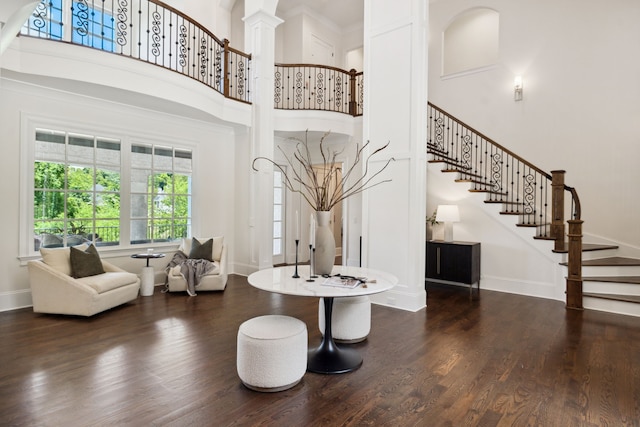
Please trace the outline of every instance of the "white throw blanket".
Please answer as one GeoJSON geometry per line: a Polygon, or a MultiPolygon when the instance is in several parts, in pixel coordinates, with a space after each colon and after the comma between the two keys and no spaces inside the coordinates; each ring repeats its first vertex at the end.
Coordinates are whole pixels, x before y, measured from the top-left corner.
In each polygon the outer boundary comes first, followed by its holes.
{"type": "Polygon", "coordinates": [[[180,272],[187,282],[187,293],[191,296],[196,296],[196,289],[199,284],[202,277],[215,268],[215,263],[205,259],[194,259],[188,258],[182,251],[177,251],[165,269],[167,276],[167,280],[165,286],[165,292],[168,292],[168,276],[173,268],[176,266],[180,266],[180,272]]]}

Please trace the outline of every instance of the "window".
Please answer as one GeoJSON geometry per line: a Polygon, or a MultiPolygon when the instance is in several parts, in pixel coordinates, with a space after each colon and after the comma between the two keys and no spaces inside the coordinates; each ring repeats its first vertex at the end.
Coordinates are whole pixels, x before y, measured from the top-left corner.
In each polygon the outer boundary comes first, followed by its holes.
{"type": "Polygon", "coordinates": [[[35,243],[27,252],[37,251],[42,247],[56,247],[69,246],[92,241],[98,246],[110,246],[175,241],[191,234],[192,150],[150,143],[131,143],[124,138],[107,137],[36,127],[33,154],[33,196],[31,210],[33,216],[27,238],[35,243]],[[127,166],[124,174],[121,168],[127,166]]]}
{"type": "Polygon", "coordinates": [[[83,135],[45,129],[36,129],[35,141],[33,216],[34,250],[44,247],[70,246],[93,240],[98,245],[111,245],[118,244],[120,239],[120,184],[121,144],[118,140],[89,135],[83,135]]]}
{"type": "Polygon", "coordinates": [[[83,0],[74,1],[66,0],[43,0],[36,8],[21,30],[21,34],[58,40],[70,40],[74,43],[111,52],[115,52],[115,43],[114,18],[111,12],[105,8],[105,1],[98,2],[83,0]],[[68,28],[71,34],[64,34],[64,28],[68,28]],[[62,25],[66,22],[72,25],[62,25]]]}
{"type": "Polygon", "coordinates": [[[191,186],[192,154],[190,150],[178,149],[164,146],[135,143],[131,147],[131,244],[170,241],[190,236],[191,218],[191,186]]]}

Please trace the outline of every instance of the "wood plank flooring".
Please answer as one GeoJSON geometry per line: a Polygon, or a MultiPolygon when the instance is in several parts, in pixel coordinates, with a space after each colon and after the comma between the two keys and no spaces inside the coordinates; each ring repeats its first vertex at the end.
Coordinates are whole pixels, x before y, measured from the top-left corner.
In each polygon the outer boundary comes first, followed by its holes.
{"type": "Polygon", "coordinates": [[[237,328],[245,319],[271,313],[288,314],[306,321],[311,346],[318,345],[317,299],[270,294],[250,287],[244,277],[231,275],[227,289],[221,293],[204,293],[192,298],[183,293],[163,294],[157,289],[153,297],[140,297],[137,301],[90,318],[33,314],[29,308],[0,314],[0,426],[448,426],[638,426],[640,418],[640,322],[638,318],[588,311],[567,311],[561,302],[481,290],[479,297],[469,302],[467,289],[434,285],[429,288],[429,308],[415,313],[374,305],[372,309],[372,331],[367,341],[355,345],[364,356],[363,366],[353,373],[338,375],[306,374],[300,384],[284,392],[268,394],[251,391],[240,384],[235,368],[237,328]]]}

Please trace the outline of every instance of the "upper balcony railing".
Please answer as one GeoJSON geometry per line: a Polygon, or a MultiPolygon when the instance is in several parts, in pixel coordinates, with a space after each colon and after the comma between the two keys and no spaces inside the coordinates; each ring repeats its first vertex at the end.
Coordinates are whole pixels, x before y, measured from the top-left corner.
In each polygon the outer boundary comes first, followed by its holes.
{"type": "MultiPolygon", "coordinates": [[[[242,102],[251,103],[251,55],[230,47],[228,40],[221,40],[191,18],[158,0],[42,0],[21,30],[20,35],[42,38],[85,46],[143,61],[174,71],[194,79],[212,88],[225,96],[242,102]]],[[[356,116],[363,115],[364,85],[363,72],[349,71],[329,66],[301,64],[276,64],[274,74],[275,87],[274,108],[288,110],[317,110],[338,112],[356,116]]]]}
{"type": "Polygon", "coordinates": [[[21,30],[21,35],[33,36],[82,45],[140,60],[172,70],[201,82],[227,97],[244,102],[250,103],[251,55],[229,47],[228,39],[223,41],[192,19],[158,0],[42,0],[21,30]]]}
{"type": "Polygon", "coordinates": [[[352,70],[348,71],[333,67],[320,65],[296,64],[276,64],[274,80],[274,103],[276,109],[295,110],[319,110],[340,112],[360,117],[363,113],[364,87],[363,73],[352,70]]]}

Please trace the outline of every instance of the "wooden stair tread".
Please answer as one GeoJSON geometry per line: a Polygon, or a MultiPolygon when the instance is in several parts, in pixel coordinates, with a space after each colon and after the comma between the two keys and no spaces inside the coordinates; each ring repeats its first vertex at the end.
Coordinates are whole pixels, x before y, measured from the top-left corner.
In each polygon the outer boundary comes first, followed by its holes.
{"type": "Polygon", "coordinates": [[[640,284],[640,276],[590,276],[586,277],[582,277],[582,281],[593,281],[611,283],[639,284],[640,284]]]}
{"type": "Polygon", "coordinates": [[[537,223],[539,224],[531,223],[530,224],[524,223],[519,223],[515,225],[518,227],[541,227],[548,226],[551,224],[547,223],[537,223]]]}
{"type": "Polygon", "coordinates": [[[545,236],[537,235],[532,238],[539,240],[546,240],[551,241],[555,240],[554,238],[549,235],[545,236]]]}
{"type": "Polygon", "coordinates": [[[446,159],[442,158],[444,159],[434,159],[427,161],[430,163],[445,163],[449,165],[453,165],[461,169],[470,170],[471,168],[460,163],[452,159],[446,159]]]}
{"type": "Polygon", "coordinates": [[[466,171],[459,171],[459,172],[461,175],[461,177],[468,177],[482,179],[486,181],[486,178],[482,175],[471,172],[468,170],[464,170],[466,171]]]}
{"type": "Polygon", "coordinates": [[[583,297],[588,297],[604,299],[619,301],[635,303],[640,303],[640,296],[630,295],[605,294],[600,293],[583,293],[583,297]]]}
{"type": "Polygon", "coordinates": [[[430,154],[446,155],[449,153],[448,152],[438,147],[437,145],[433,144],[427,144],[427,153],[430,154]]]}
{"type": "Polygon", "coordinates": [[[471,183],[479,185],[491,186],[494,184],[475,179],[469,178],[459,178],[454,180],[457,182],[471,183]]]}
{"type": "Polygon", "coordinates": [[[490,200],[485,200],[484,203],[499,203],[507,205],[522,205],[523,203],[524,202],[512,201],[508,201],[490,200]]]}
{"type": "Polygon", "coordinates": [[[495,195],[499,195],[506,196],[509,194],[507,193],[494,191],[489,189],[469,189],[468,192],[485,193],[495,195]]]}
{"type": "MultiPolygon", "coordinates": [[[[612,249],[618,249],[618,246],[614,245],[610,245],[594,244],[583,243],[582,246],[582,252],[589,251],[607,250],[612,249]]],[[[560,250],[553,249],[553,253],[568,253],[568,245],[565,241],[564,248],[560,250]]]]}
{"type": "MultiPolygon", "coordinates": [[[[583,260],[582,266],[640,266],[640,259],[633,258],[619,257],[606,257],[608,258],[603,258],[588,260],[583,260]]],[[[559,264],[567,266],[568,262],[563,262],[559,264]]]]}

